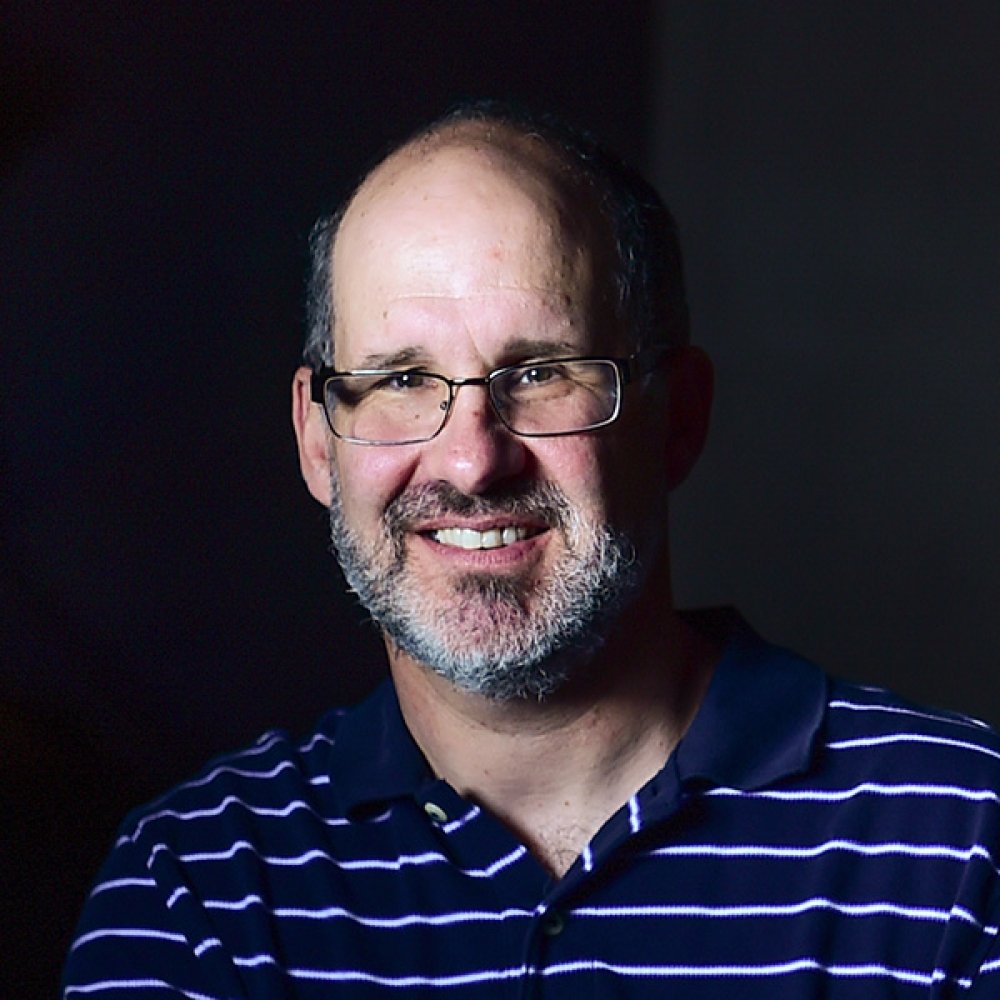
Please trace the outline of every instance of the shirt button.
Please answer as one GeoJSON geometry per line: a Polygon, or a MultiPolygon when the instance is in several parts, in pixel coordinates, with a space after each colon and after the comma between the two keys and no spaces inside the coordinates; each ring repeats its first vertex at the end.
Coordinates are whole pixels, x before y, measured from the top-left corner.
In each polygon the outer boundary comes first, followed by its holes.
{"type": "Polygon", "coordinates": [[[558,936],[563,930],[565,926],[565,919],[563,915],[557,911],[553,910],[547,912],[544,917],[541,924],[541,928],[544,934],[551,937],[558,936]]]}
{"type": "Polygon", "coordinates": [[[448,815],[444,810],[434,802],[428,801],[423,806],[426,815],[433,821],[437,823],[443,823],[448,821],[448,815]]]}

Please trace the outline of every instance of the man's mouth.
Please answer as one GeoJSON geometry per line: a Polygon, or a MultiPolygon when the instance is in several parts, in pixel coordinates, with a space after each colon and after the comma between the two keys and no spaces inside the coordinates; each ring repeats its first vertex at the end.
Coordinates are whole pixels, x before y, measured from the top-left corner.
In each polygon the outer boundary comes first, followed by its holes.
{"type": "Polygon", "coordinates": [[[538,529],[532,529],[526,526],[508,526],[496,527],[480,530],[464,527],[439,528],[429,532],[429,537],[440,544],[469,550],[494,549],[513,544],[538,533],[538,529]]]}

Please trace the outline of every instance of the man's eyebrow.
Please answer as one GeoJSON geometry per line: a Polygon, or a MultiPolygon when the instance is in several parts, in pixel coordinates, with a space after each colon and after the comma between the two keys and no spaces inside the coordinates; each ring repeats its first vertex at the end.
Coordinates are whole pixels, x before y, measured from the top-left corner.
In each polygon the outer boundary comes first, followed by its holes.
{"type": "Polygon", "coordinates": [[[359,370],[373,369],[378,370],[391,370],[414,365],[426,361],[426,353],[415,347],[408,347],[390,352],[376,352],[365,355],[353,368],[359,370]]]}
{"type": "MultiPolygon", "coordinates": [[[[580,346],[567,341],[525,337],[513,340],[504,345],[500,364],[512,364],[528,360],[536,360],[576,355],[580,353],[580,346]]],[[[390,352],[373,352],[362,357],[352,370],[391,370],[418,365],[431,365],[431,360],[422,348],[411,346],[390,352]]]]}
{"type": "Polygon", "coordinates": [[[516,363],[521,360],[554,358],[568,356],[574,356],[580,354],[580,346],[569,341],[534,338],[519,338],[504,345],[503,356],[511,359],[510,363],[516,363]]]}

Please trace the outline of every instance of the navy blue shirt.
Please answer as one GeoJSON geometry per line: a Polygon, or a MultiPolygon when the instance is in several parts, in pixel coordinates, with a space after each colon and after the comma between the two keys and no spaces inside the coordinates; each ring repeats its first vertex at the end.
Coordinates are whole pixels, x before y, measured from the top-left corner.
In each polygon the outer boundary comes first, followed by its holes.
{"type": "Polygon", "coordinates": [[[659,773],[606,822],[563,878],[554,880],[502,823],[434,777],[402,721],[393,688],[387,683],[357,709],[329,715],[303,744],[273,732],[128,818],[88,900],[65,971],[64,996],[304,997],[413,995],[470,998],[698,997],[752,998],[1000,997],[998,845],[1000,841],[1000,739],[991,729],[961,716],[917,708],[881,691],[830,681],[810,663],[760,640],[744,625],[732,636],[693,725],[659,773]]]}

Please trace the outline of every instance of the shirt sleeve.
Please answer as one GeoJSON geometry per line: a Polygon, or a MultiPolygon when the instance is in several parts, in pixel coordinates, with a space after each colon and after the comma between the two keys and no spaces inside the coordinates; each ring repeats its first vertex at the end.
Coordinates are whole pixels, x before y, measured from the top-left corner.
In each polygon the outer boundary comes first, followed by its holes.
{"type": "Polygon", "coordinates": [[[85,903],[64,969],[61,995],[66,1000],[79,997],[127,995],[132,1000],[161,1000],[172,995],[202,1000],[218,1000],[246,995],[235,971],[223,955],[208,920],[199,919],[199,910],[175,905],[188,893],[183,883],[165,884],[162,865],[155,878],[147,864],[147,852],[123,836],[113,849],[85,903]]]}
{"type": "Polygon", "coordinates": [[[1000,857],[1000,834],[994,832],[994,823],[1000,823],[1000,813],[994,806],[985,812],[984,829],[978,831],[977,841],[983,845],[981,856],[975,866],[978,877],[969,877],[966,882],[971,891],[953,907],[953,913],[961,915],[963,924],[971,934],[974,928],[977,935],[977,942],[961,974],[954,976],[960,986],[955,995],[970,1000],[992,1000],[1000,996],[1000,874],[993,859],[1000,857]]]}
{"type": "Polygon", "coordinates": [[[994,908],[994,918],[989,925],[984,928],[984,934],[989,940],[985,953],[980,960],[977,972],[973,978],[969,990],[961,990],[961,996],[970,1000],[994,1000],[1000,996],[1000,935],[998,928],[1000,917],[994,908]]]}

